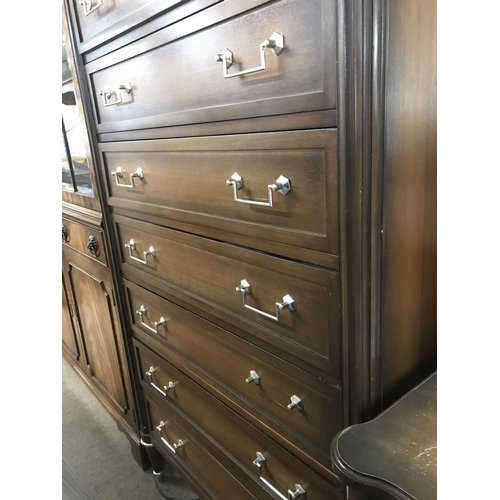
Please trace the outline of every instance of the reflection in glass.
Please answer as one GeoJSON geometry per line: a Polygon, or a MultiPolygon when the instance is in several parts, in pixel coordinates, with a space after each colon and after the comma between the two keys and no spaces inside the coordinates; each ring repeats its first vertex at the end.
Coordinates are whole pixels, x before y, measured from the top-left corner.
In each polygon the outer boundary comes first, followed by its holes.
{"type": "Polygon", "coordinates": [[[73,191],[86,195],[93,195],[93,190],[84,138],[86,133],[79,111],[77,104],[74,85],[69,68],[65,41],[63,39],[62,50],[62,76],[63,80],[62,91],[62,188],[66,190],[73,191]]]}
{"type": "Polygon", "coordinates": [[[73,187],[76,183],[72,175],[72,169],[70,169],[70,165],[68,153],[68,149],[66,139],[64,127],[64,121],[62,124],[62,188],[69,191],[74,191],[73,187]]]}

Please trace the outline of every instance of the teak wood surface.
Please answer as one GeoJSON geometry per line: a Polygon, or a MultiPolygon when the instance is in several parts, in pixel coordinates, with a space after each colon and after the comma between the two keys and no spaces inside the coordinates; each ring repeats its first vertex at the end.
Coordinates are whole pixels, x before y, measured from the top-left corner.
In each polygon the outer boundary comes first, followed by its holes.
{"type": "Polygon", "coordinates": [[[86,64],[86,69],[92,94],[98,133],[208,122],[329,109],[336,108],[335,55],[335,2],[324,0],[311,0],[306,3],[299,0],[280,0],[245,13],[245,2],[225,2],[86,64]],[[234,78],[224,78],[222,64],[215,61],[215,56],[228,47],[234,54],[234,62],[229,71],[236,72],[260,66],[260,44],[275,32],[283,33],[286,45],[278,57],[266,50],[266,70],[234,78]],[[99,92],[107,89],[113,90],[112,100],[123,99],[120,104],[106,107],[99,92]],[[227,5],[232,6],[236,14],[244,10],[241,15],[224,23],[227,5]],[[129,93],[118,90],[118,86],[129,82],[133,90],[129,93]]]}
{"type": "MultiPolygon", "coordinates": [[[[331,390],[328,395],[313,389],[301,381],[288,377],[272,366],[266,364],[257,358],[250,359],[248,355],[243,356],[234,349],[229,350],[217,349],[217,344],[206,346],[206,342],[196,347],[200,359],[202,350],[213,366],[209,367],[208,373],[215,371],[222,374],[211,383],[215,386],[214,394],[220,390],[217,383],[229,388],[235,400],[243,399],[251,403],[250,411],[256,414],[258,420],[261,413],[267,414],[271,420],[271,425],[278,434],[284,433],[297,448],[305,447],[309,450],[309,454],[328,469],[329,465],[329,452],[331,440],[342,427],[341,392],[331,390]],[[303,410],[291,410],[287,408],[292,396],[299,396],[303,405],[303,410]],[[260,378],[259,384],[244,382],[250,375],[251,369],[257,372],[260,378]]],[[[143,370],[140,374],[142,382],[148,384],[152,383],[161,388],[169,384],[168,369],[170,365],[152,351],[136,343],[136,352],[140,359],[140,363],[143,370]],[[151,380],[145,373],[151,366],[158,367],[151,380]]],[[[188,334],[189,341],[194,345],[198,339],[188,331],[182,333],[188,334]]],[[[173,395],[167,391],[167,398],[173,395]]]]}
{"type": "Polygon", "coordinates": [[[338,255],[338,182],[336,129],[262,134],[249,134],[201,138],[119,142],[100,144],[107,182],[108,205],[137,213],[165,218],[164,225],[168,225],[173,220],[211,229],[214,238],[227,240],[253,247],[255,237],[265,242],[263,249],[276,254],[275,243],[298,247],[303,260],[316,262],[319,253],[325,254],[322,260],[329,267],[335,267],[338,255]],[[268,187],[283,175],[290,179],[292,189],[285,195],[275,190],[272,197],[273,207],[257,206],[235,201],[232,187],[225,184],[236,171],[242,177],[243,186],[237,191],[238,198],[244,201],[268,202],[268,187]],[[134,188],[119,186],[113,174],[120,167],[124,174],[120,184],[130,185],[130,175],[141,167],[144,179],[134,178],[134,188]],[[232,232],[239,236],[231,238],[232,232]],[[220,229],[225,233],[221,238],[220,229]]]}
{"type": "Polygon", "coordinates": [[[106,265],[107,263],[105,248],[103,240],[102,230],[73,221],[66,218],[62,218],[62,225],[65,226],[68,235],[67,240],[62,242],[65,244],[85,255],[106,265]],[[96,255],[93,254],[88,247],[89,238],[94,236],[96,245],[96,255]]]}
{"type": "MultiPolygon", "coordinates": [[[[284,495],[297,477],[310,479],[326,498],[354,498],[348,491],[320,486],[341,483],[318,456],[319,435],[300,427],[294,440],[292,423],[268,401],[244,397],[255,386],[243,384],[238,371],[250,359],[267,371],[272,365],[277,395],[293,378],[308,387],[305,393],[341,399],[342,427],[369,420],[435,368],[436,316],[435,0],[356,0],[197,0],[163,3],[167,10],[154,10],[156,1],[128,2],[129,13],[115,11],[88,40],[79,39],[76,1],[68,0],[75,59],[96,170],[96,199],[102,207],[111,285],[116,293],[116,338],[124,337],[119,359],[130,366],[138,421],[144,436],[151,432],[154,446],[185,475],[202,498],[226,500],[225,491],[209,484],[203,468],[214,466],[214,478],[231,483],[229,491],[269,500],[269,490],[258,477],[246,444],[237,458],[240,432],[255,435],[258,442],[273,442],[282,463],[268,465],[284,495]],[[229,167],[258,148],[247,133],[260,138],[258,155],[268,162],[271,152],[284,167],[301,141],[276,146],[278,137],[302,137],[305,145],[301,152],[310,174],[296,168],[289,195],[273,194],[278,208],[295,193],[295,177],[318,206],[303,205],[282,228],[270,215],[241,205],[234,224],[219,206],[231,207],[231,188],[216,183],[218,172],[213,161],[205,183],[190,179],[202,169],[201,155],[226,165],[223,182],[236,170],[243,176],[247,199],[261,199],[269,181],[264,161],[250,175],[229,167]],[[140,385],[140,373],[135,366],[137,341],[153,351],[151,359],[163,359],[192,390],[182,413],[147,384],[140,385]],[[259,65],[258,45],[274,31],[283,31],[286,49],[277,57],[266,53],[267,71],[225,80],[215,54],[228,47],[236,59],[229,73],[259,65]],[[178,433],[183,429],[199,446],[188,464],[162,444],[149,413],[160,411],[178,433]],[[119,161],[128,168],[141,161],[154,167],[154,191],[121,192],[109,175],[119,161]],[[242,294],[234,291],[242,278],[252,283],[249,304],[271,314],[285,292],[293,296],[299,306],[295,312],[283,311],[279,325],[242,308],[242,294]],[[138,298],[147,300],[148,314],[169,314],[173,336],[161,330],[157,336],[140,324],[134,312],[138,298]],[[99,89],[112,88],[130,81],[132,94],[121,93],[123,104],[104,107],[99,89]],[[123,244],[137,238],[137,258],[153,243],[159,257],[143,265],[131,260],[123,244]],[[232,361],[216,369],[202,358],[202,349],[218,360],[230,356],[232,361]],[[219,434],[226,423],[234,429],[236,440],[219,434]],[[213,411],[218,424],[194,420],[213,411]],[[176,159],[173,171],[160,166],[166,157],[176,159]],[[237,383],[230,381],[229,368],[239,375],[237,383]],[[330,157],[321,164],[320,154],[331,149],[330,157]],[[189,349],[189,342],[199,339],[199,349],[189,349]],[[316,235],[320,238],[304,236],[304,226],[316,235]],[[317,188],[326,179],[324,198],[317,188]],[[170,151],[173,144],[190,146],[170,151]]],[[[89,215],[65,205],[73,220],[89,215]]],[[[73,347],[64,347],[64,355],[74,360],[73,347]]],[[[68,301],[74,302],[66,279],[68,301]]],[[[75,197],[74,208],[85,203],[75,197]]]]}
{"type": "Polygon", "coordinates": [[[322,500],[330,500],[340,498],[342,485],[337,479],[335,487],[326,481],[284,449],[271,440],[190,380],[172,366],[170,372],[176,383],[176,393],[166,400],[148,385],[143,384],[146,394],[158,404],[166,416],[182,421],[186,419],[196,427],[202,435],[208,436],[211,442],[209,449],[217,456],[226,455],[235,464],[231,467],[238,471],[238,477],[250,476],[258,480],[258,468],[253,464],[258,450],[269,458],[264,473],[275,486],[285,492],[296,484],[301,484],[308,487],[308,496],[322,500]],[[177,391],[182,386],[182,392],[177,391]]]}
{"type": "Polygon", "coordinates": [[[111,294],[111,286],[106,272],[92,262],[88,263],[67,251],[63,255],[63,264],[74,302],[76,323],[80,334],[88,375],[116,408],[124,414],[129,410],[126,392],[124,385],[124,374],[118,352],[118,345],[120,341],[117,337],[114,314],[114,299],[111,294]]]}
{"type": "Polygon", "coordinates": [[[354,488],[362,486],[369,497],[376,496],[379,490],[390,494],[386,497],[401,500],[436,500],[437,496],[437,373],[434,373],[419,384],[373,420],[344,429],[333,441],[331,447],[332,464],[337,473],[354,488]]]}
{"type": "Polygon", "coordinates": [[[181,467],[181,471],[191,483],[196,491],[203,498],[214,500],[227,497],[242,500],[256,500],[255,496],[246,488],[226,469],[193,436],[193,429],[186,420],[182,424],[172,420],[167,412],[146,396],[146,403],[148,411],[149,426],[156,431],[152,433],[152,440],[168,461],[181,467]],[[172,446],[180,440],[184,443],[174,454],[161,438],[172,446]],[[156,428],[161,422],[165,423],[160,433],[156,428]]]}
{"type": "Polygon", "coordinates": [[[157,281],[167,293],[175,295],[245,330],[259,339],[326,371],[340,378],[340,310],[338,273],[269,256],[264,254],[145,223],[137,220],[114,216],[122,250],[123,274],[145,282],[157,281]],[[247,295],[248,305],[271,315],[275,314],[275,304],[282,301],[288,293],[296,302],[296,310],[282,310],[279,322],[263,316],[244,307],[242,293],[235,290],[246,279],[251,286],[251,293],[247,295]],[[156,252],[156,257],[148,256],[146,265],[130,257],[129,250],[124,246],[133,240],[137,243],[132,257],[143,258],[143,253],[152,245],[156,252]]]}

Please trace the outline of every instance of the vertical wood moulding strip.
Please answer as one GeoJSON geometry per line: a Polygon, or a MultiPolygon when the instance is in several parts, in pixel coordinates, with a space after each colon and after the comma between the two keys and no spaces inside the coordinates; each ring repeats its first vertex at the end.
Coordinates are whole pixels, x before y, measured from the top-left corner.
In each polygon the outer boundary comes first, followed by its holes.
{"type": "Polygon", "coordinates": [[[359,131],[361,135],[361,180],[362,184],[361,193],[361,256],[360,268],[362,284],[361,313],[362,323],[361,327],[362,335],[362,359],[365,360],[362,366],[362,421],[371,419],[371,361],[370,357],[371,351],[372,332],[370,328],[371,302],[371,249],[372,169],[371,155],[372,145],[372,109],[371,105],[372,79],[372,44],[373,0],[363,2],[359,17],[361,22],[362,37],[361,98],[361,107],[359,131]]]}
{"type": "Polygon", "coordinates": [[[347,230],[347,180],[346,176],[347,166],[347,111],[349,107],[349,95],[347,91],[348,83],[346,62],[349,53],[348,48],[349,19],[348,17],[350,10],[345,0],[338,0],[337,25],[338,40],[337,47],[338,73],[338,155],[339,177],[339,265],[341,282],[342,346],[342,381],[343,403],[343,425],[347,427],[350,423],[350,381],[349,358],[350,343],[349,338],[349,319],[348,314],[350,301],[348,294],[348,268],[346,236],[347,230]]]}
{"type": "Polygon", "coordinates": [[[350,425],[361,422],[362,410],[364,405],[363,382],[363,337],[364,333],[362,311],[363,302],[362,263],[362,201],[363,189],[361,140],[362,136],[362,69],[362,21],[361,16],[363,8],[360,0],[354,0],[350,2],[348,41],[347,73],[348,77],[347,81],[349,96],[349,111],[346,131],[348,135],[346,143],[347,151],[347,183],[346,187],[348,204],[347,232],[346,232],[349,257],[348,268],[349,324],[350,349],[349,347],[350,387],[351,402],[350,407],[350,425]]]}
{"type": "Polygon", "coordinates": [[[373,9],[373,25],[372,102],[372,174],[371,241],[371,312],[370,325],[371,335],[370,358],[370,400],[371,416],[378,414],[383,407],[381,376],[381,341],[382,281],[383,201],[384,132],[385,86],[385,52],[386,48],[385,35],[387,11],[387,4],[382,0],[374,0],[373,9]]]}
{"type": "Polygon", "coordinates": [[[378,271],[375,264],[380,257],[380,237],[373,237],[380,219],[379,204],[374,194],[381,189],[379,156],[373,161],[373,153],[381,154],[380,101],[379,81],[373,85],[373,78],[380,78],[380,53],[374,54],[374,49],[379,47],[379,39],[374,45],[374,36],[380,37],[380,0],[377,0],[377,16],[374,16],[374,2],[370,0],[339,1],[339,50],[344,52],[339,58],[339,159],[341,182],[341,254],[343,333],[343,361],[344,391],[349,393],[343,403],[350,409],[343,414],[348,425],[369,419],[376,411],[380,385],[380,370],[379,341],[374,339],[378,330],[379,304],[380,300],[378,271]],[[376,179],[372,178],[374,164],[376,179]],[[378,142],[373,146],[372,137],[378,142]],[[372,98],[376,101],[373,109],[372,98]]]}

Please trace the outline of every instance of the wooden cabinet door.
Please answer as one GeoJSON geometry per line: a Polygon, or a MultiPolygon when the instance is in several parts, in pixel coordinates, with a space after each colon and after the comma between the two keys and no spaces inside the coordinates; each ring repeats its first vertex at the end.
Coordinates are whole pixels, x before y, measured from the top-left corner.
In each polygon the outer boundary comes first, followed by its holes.
{"type": "Polygon", "coordinates": [[[122,414],[127,414],[128,410],[127,394],[124,384],[124,371],[118,352],[120,340],[119,335],[119,328],[115,314],[115,302],[108,270],[84,257],[69,251],[63,253],[63,264],[68,281],[75,308],[74,314],[76,323],[80,332],[87,374],[89,378],[106,399],[122,414]]]}
{"type": "Polygon", "coordinates": [[[73,305],[69,303],[67,288],[64,280],[64,276],[63,274],[62,285],[62,339],[63,349],[77,364],[81,358],[81,353],[75,330],[74,329],[72,320],[73,310],[73,305]]]}

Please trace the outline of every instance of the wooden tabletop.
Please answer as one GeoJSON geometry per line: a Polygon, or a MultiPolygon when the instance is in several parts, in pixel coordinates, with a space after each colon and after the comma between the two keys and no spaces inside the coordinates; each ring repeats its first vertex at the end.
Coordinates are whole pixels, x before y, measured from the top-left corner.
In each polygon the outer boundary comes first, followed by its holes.
{"type": "Polygon", "coordinates": [[[371,421],[346,428],[337,435],[332,442],[331,451],[332,464],[339,477],[355,489],[357,485],[364,491],[369,490],[383,492],[390,497],[403,500],[435,500],[437,496],[437,372],[435,372],[381,414],[371,421]]]}

